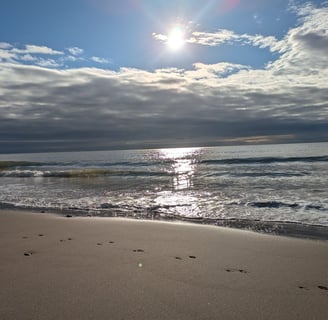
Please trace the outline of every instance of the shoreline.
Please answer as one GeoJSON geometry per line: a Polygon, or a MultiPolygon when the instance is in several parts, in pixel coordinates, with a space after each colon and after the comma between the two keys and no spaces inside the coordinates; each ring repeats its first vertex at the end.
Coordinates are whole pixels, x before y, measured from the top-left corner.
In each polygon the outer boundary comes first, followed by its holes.
{"type": "Polygon", "coordinates": [[[55,215],[24,211],[0,210],[0,280],[2,289],[0,295],[0,318],[8,320],[15,319],[155,319],[261,319],[326,319],[328,315],[327,305],[328,291],[328,242],[275,236],[235,229],[185,223],[173,223],[114,218],[108,219],[92,218],[67,218],[55,215]]]}
{"type": "Polygon", "coordinates": [[[310,239],[315,240],[328,241],[328,226],[316,224],[307,224],[299,222],[290,221],[258,220],[232,218],[228,219],[191,218],[178,216],[171,216],[165,217],[153,213],[149,213],[142,215],[135,214],[134,212],[129,213],[111,212],[105,210],[101,211],[70,209],[64,209],[34,208],[21,208],[9,205],[5,206],[1,206],[0,211],[6,211],[29,212],[54,215],[62,217],[87,218],[118,218],[145,221],[158,221],[170,223],[189,223],[195,225],[204,225],[218,227],[230,228],[236,230],[240,230],[249,231],[261,234],[266,234],[274,236],[282,236],[303,239],[310,239]]]}

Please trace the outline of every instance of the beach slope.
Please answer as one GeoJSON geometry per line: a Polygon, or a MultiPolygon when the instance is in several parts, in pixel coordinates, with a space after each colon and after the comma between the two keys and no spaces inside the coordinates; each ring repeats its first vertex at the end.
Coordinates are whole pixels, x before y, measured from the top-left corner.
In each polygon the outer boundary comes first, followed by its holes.
{"type": "Polygon", "coordinates": [[[109,319],[113,320],[146,319],[152,320],[177,319],[199,320],[206,319],[328,319],[328,242],[307,240],[258,234],[251,232],[208,226],[178,223],[153,222],[111,218],[66,218],[55,215],[1,210],[0,218],[0,319],[34,319],[109,319]]]}

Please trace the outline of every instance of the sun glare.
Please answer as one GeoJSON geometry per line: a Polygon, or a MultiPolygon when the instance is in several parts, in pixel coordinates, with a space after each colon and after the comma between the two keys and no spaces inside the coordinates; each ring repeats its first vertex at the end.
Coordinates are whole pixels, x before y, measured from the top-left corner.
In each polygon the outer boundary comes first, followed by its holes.
{"type": "Polygon", "coordinates": [[[184,32],[180,26],[176,26],[172,28],[168,36],[167,44],[171,50],[177,50],[181,49],[184,45],[185,43],[184,32]]]}

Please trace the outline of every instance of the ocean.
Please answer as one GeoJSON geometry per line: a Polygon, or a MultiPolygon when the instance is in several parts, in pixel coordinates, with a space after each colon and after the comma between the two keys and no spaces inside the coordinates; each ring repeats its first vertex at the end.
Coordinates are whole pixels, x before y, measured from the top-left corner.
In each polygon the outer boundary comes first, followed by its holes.
{"type": "Polygon", "coordinates": [[[311,238],[328,239],[328,143],[313,143],[309,144],[294,144],[188,148],[156,149],[115,151],[45,153],[0,155],[0,208],[15,208],[58,213],[70,216],[124,217],[144,219],[175,221],[185,221],[247,229],[262,232],[311,238]]]}

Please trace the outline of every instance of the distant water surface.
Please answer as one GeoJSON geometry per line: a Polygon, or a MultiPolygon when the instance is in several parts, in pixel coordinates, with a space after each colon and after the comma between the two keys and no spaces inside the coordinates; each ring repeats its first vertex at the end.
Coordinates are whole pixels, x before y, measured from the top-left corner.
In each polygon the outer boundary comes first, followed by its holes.
{"type": "Polygon", "coordinates": [[[328,238],[328,142],[307,144],[271,145],[227,147],[164,149],[143,150],[22,154],[0,155],[0,206],[64,212],[76,215],[109,216],[120,216],[152,219],[183,220],[253,229],[261,231],[310,236],[316,233],[322,238],[328,238]]]}

